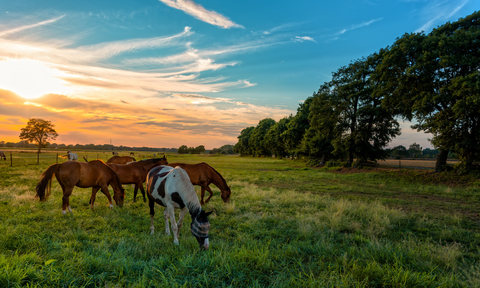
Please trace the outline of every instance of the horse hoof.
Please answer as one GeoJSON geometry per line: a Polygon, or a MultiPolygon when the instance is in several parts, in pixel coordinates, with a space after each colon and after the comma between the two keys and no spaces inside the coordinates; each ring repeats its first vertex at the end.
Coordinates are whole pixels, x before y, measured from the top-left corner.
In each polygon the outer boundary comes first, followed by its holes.
{"type": "Polygon", "coordinates": [[[65,215],[66,215],[67,211],[66,213],[66,210],[62,210],[62,214],[65,215]]]}

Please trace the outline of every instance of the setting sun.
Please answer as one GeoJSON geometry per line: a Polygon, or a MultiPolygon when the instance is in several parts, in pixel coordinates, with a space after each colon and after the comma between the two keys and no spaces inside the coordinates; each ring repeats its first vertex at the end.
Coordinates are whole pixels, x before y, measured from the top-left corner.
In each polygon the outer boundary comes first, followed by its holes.
{"type": "Polygon", "coordinates": [[[0,87],[13,92],[24,98],[31,99],[36,98],[49,93],[67,93],[67,88],[63,85],[64,81],[58,78],[64,74],[64,73],[56,69],[51,68],[41,62],[36,60],[24,59],[19,60],[15,59],[11,59],[0,62],[0,87]]]}

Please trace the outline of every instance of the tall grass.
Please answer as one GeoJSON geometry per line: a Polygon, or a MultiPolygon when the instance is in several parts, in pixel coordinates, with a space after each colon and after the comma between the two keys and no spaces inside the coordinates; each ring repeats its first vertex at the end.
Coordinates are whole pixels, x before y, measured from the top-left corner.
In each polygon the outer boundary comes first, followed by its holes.
{"type": "MultiPolygon", "coordinates": [[[[201,157],[166,155],[170,162],[207,162],[218,170],[232,187],[231,203],[225,205],[221,200],[219,190],[212,185],[215,194],[203,209],[217,211],[211,215],[210,249],[202,252],[188,228],[189,215],[181,232],[179,246],[173,245],[173,237],[164,234],[163,208],[156,206],[156,234],[149,235],[149,210],[145,202],[132,203],[133,189],[128,185],[125,207],[109,209],[105,197],[99,194],[93,211],[88,205],[91,189],[75,188],[70,199],[74,214],[61,215],[61,189],[55,180],[50,198],[45,203],[34,199],[34,186],[47,165],[1,168],[0,199],[0,287],[257,287],[480,287],[480,229],[466,216],[446,209],[441,211],[421,210],[413,211],[411,207],[422,207],[411,195],[434,195],[448,199],[464,199],[475,192],[465,189],[418,185],[378,174],[343,175],[303,168],[299,163],[271,159],[228,157],[201,157]],[[389,201],[394,194],[406,195],[404,201],[389,201]]],[[[461,206],[461,202],[449,204],[453,207],[461,206]]]]}

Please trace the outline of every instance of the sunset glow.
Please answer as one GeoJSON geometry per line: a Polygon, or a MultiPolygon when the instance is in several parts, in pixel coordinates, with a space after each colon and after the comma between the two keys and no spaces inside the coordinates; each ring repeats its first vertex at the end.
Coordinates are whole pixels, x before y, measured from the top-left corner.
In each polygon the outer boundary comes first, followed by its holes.
{"type": "Polygon", "coordinates": [[[28,99],[37,98],[43,95],[51,93],[62,94],[68,94],[68,89],[64,86],[65,82],[58,78],[65,74],[58,70],[51,68],[39,61],[28,59],[8,59],[0,62],[0,87],[3,89],[9,90],[24,98],[28,99]]]}
{"type": "MultiPolygon", "coordinates": [[[[213,2],[181,1],[151,1],[147,3],[131,1],[104,2],[87,0],[80,2],[63,1],[55,4],[48,1],[18,0],[5,2],[0,9],[0,141],[18,142],[20,130],[31,117],[52,121],[59,135],[55,142],[67,144],[103,144],[111,142],[115,145],[177,148],[182,145],[193,146],[203,145],[208,149],[236,143],[242,129],[257,125],[260,120],[269,117],[277,120],[295,113],[299,105],[325,82],[330,80],[332,72],[354,60],[368,55],[393,43],[395,38],[420,29],[427,31],[447,21],[453,21],[478,9],[473,0],[452,1],[397,1],[373,4],[365,2],[352,4],[303,1],[296,3],[272,1],[213,2]]],[[[418,133],[409,128],[410,123],[402,123],[402,134],[391,145],[407,145],[416,142],[425,148],[430,146],[425,133],[418,133]]]]}

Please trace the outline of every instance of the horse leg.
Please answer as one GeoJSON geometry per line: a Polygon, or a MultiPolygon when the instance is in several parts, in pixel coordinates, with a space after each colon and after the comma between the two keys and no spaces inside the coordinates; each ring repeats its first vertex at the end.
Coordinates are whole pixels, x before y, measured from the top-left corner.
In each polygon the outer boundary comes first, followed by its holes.
{"type": "Polygon", "coordinates": [[[114,206],[113,205],[112,199],[108,189],[108,186],[107,185],[103,185],[101,188],[101,190],[105,195],[108,199],[109,203],[109,207],[113,209],[114,206]]]}
{"type": "Polygon", "coordinates": [[[209,192],[209,196],[205,201],[205,203],[209,202],[210,198],[213,196],[213,192],[212,191],[208,185],[205,186],[205,187],[208,192],[209,192]]]}
{"type": "Polygon", "coordinates": [[[137,186],[139,187],[143,197],[143,201],[146,202],[145,191],[143,187],[143,183],[139,182],[141,183],[137,186]]]}
{"type": "Polygon", "coordinates": [[[205,187],[203,186],[201,186],[201,197],[200,204],[203,206],[205,204],[204,199],[205,191],[205,187]]]}
{"type": "Polygon", "coordinates": [[[166,208],[168,214],[170,218],[172,233],[173,231],[174,240],[174,244],[179,245],[178,236],[178,227],[176,223],[174,209],[174,207],[170,205],[169,204],[166,208]]]}
{"type": "Polygon", "coordinates": [[[188,211],[188,208],[187,207],[183,207],[185,208],[181,209],[179,217],[179,221],[177,222],[178,232],[177,237],[179,237],[179,233],[183,224],[184,217],[188,211]]]}
{"type": "MultiPolygon", "coordinates": [[[[138,190],[138,186],[136,183],[135,186],[134,191],[133,202],[136,202],[136,198],[138,190]]],[[[145,203],[145,198],[144,201],[145,203]]]]}
{"type": "Polygon", "coordinates": [[[165,207],[164,212],[165,227],[166,227],[165,233],[168,235],[170,235],[170,231],[168,223],[168,216],[169,218],[167,210],[165,207]]]}
{"type": "Polygon", "coordinates": [[[93,209],[94,207],[94,203],[96,196],[96,194],[100,188],[101,187],[92,187],[92,191],[91,198],[89,204],[90,204],[90,208],[93,209]]]}
{"type": "Polygon", "coordinates": [[[64,216],[67,212],[67,207],[69,210],[69,212],[72,212],[72,210],[69,203],[69,197],[72,193],[73,189],[73,187],[66,187],[63,192],[62,202],[62,214],[64,214],[64,216]]]}
{"type": "Polygon", "coordinates": [[[155,216],[154,206],[155,202],[149,196],[149,201],[150,215],[151,221],[150,234],[154,234],[154,214],[155,216]]]}

